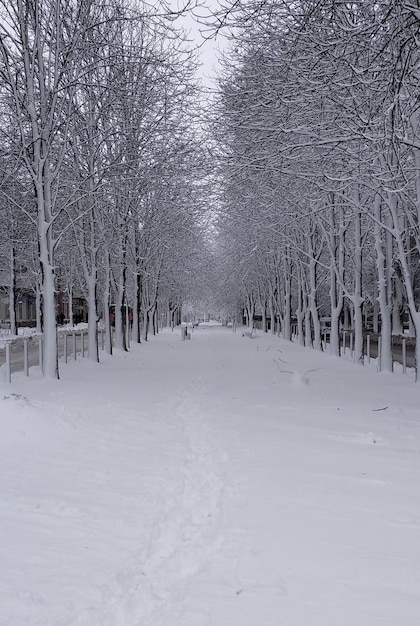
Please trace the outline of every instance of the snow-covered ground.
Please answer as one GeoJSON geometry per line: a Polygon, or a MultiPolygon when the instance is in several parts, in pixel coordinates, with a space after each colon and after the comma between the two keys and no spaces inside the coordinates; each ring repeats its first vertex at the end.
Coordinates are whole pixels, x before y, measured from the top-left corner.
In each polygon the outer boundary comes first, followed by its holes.
{"type": "Polygon", "coordinates": [[[0,625],[9,626],[417,626],[420,619],[420,393],[411,376],[377,374],[374,364],[364,368],[261,334],[251,340],[222,327],[200,326],[189,341],[182,341],[180,331],[165,332],[129,352],[103,358],[98,366],[85,360],[61,366],[61,382],[43,381],[35,370],[28,379],[16,374],[11,386],[0,383],[0,625]]]}

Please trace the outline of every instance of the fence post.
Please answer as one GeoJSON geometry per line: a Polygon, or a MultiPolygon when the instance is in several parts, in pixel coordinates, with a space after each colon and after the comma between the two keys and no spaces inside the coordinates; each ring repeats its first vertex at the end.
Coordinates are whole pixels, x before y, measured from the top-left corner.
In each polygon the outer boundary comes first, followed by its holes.
{"type": "Polygon", "coordinates": [[[406,359],[406,340],[404,337],[402,340],[402,358],[403,372],[405,375],[406,371],[406,364],[407,366],[406,359]]]}
{"type": "Polygon", "coordinates": [[[354,337],[353,332],[350,332],[349,337],[349,343],[350,357],[352,357],[354,353],[353,350],[353,343],[354,337]]]}
{"type": "Polygon", "coordinates": [[[378,365],[379,371],[383,371],[381,369],[381,338],[379,335],[378,340],[378,365]]]}
{"type": "Polygon", "coordinates": [[[24,339],[23,351],[24,355],[24,372],[26,376],[29,376],[29,370],[28,351],[28,339],[24,339]]]}
{"type": "Polygon", "coordinates": [[[344,357],[346,350],[346,331],[343,331],[343,353],[342,353],[344,357]]]}
{"type": "Polygon", "coordinates": [[[367,352],[367,362],[370,363],[370,334],[366,336],[366,340],[367,344],[366,348],[367,352]]]}
{"type": "Polygon", "coordinates": [[[73,357],[76,362],[77,355],[76,344],[76,334],[73,330],[72,338],[73,342],[73,357]]]}
{"type": "Polygon", "coordinates": [[[10,345],[8,342],[5,344],[6,362],[6,382],[11,383],[11,372],[10,351],[10,345]]]}
{"type": "Polygon", "coordinates": [[[63,346],[64,358],[64,362],[67,363],[68,355],[67,337],[68,337],[67,333],[64,333],[63,338],[63,342],[64,342],[63,346]]]}
{"type": "Polygon", "coordinates": [[[84,337],[84,332],[82,329],[81,334],[81,354],[84,359],[85,354],[84,337]]]}

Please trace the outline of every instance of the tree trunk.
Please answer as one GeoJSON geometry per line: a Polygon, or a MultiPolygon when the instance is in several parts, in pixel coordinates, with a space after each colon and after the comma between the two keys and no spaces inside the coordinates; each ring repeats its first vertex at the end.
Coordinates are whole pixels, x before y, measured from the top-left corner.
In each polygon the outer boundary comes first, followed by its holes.
{"type": "MultiPolygon", "coordinates": [[[[362,242],[361,219],[361,213],[359,209],[356,209],[355,218],[355,257],[354,295],[350,298],[353,304],[354,336],[354,361],[360,365],[364,365],[363,346],[363,316],[362,307],[364,300],[362,296],[362,242]]],[[[359,195],[357,191],[355,195],[355,206],[359,207],[359,195]]]]}
{"type": "Polygon", "coordinates": [[[116,290],[115,299],[115,348],[127,351],[126,336],[126,326],[125,303],[125,291],[123,281],[121,281],[116,290]]]}
{"type": "Polygon", "coordinates": [[[392,294],[388,269],[388,264],[392,262],[392,259],[386,257],[384,251],[384,229],[380,226],[382,219],[381,199],[378,194],[375,198],[375,226],[374,230],[376,254],[376,261],[378,280],[378,297],[377,299],[381,316],[381,329],[380,333],[381,339],[381,347],[379,356],[381,370],[391,372],[393,368],[392,352],[391,305],[392,294]]]}
{"type": "Polygon", "coordinates": [[[330,354],[333,356],[340,356],[340,318],[343,310],[344,296],[343,285],[344,281],[345,241],[345,233],[343,209],[340,204],[337,208],[335,202],[335,196],[331,195],[331,202],[332,209],[331,214],[329,238],[329,248],[331,257],[330,270],[330,306],[331,312],[330,345],[330,354]],[[338,214],[338,221],[336,218],[336,211],[338,214]]]}
{"type": "Polygon", "coordinates": [[[330,339],[330,352],[332,356],[340,356],[340,330],[339,326],[341,313],[342,313],[344,297],[342,288],[338,283],[335,268],[331,267],[330,272],[330,296],[331,316],[330,339]]]}
{"type": "Polygon", "coordinates": [[[12,335],[17,335],[18,331],[16,311],[16,251],[13,245],[10,252],[10,277],[9,300],[9,308],[10,330],[12,335]]]}
{"type": "Polygon", "coordinates": [[[110,299],[111,292],[110,287],[111,275],[109,259],[109,253],[105,253],[105,277],[104,282],[103,305],[103,317],[105,329],[105,351],[108,355],[112,355],[112,351],[113,347],[112,342],[112,328],[110,322],[110,313],[111,297],[110,299]]]}
{"type": "Polygon", "coordinates": [[[88,312],[89,310],[88,319],[88,353],[89,359],[94,361],[99,362],[98,330],[98,320],[97,297],[97,274],[95,266],[93,267],[90,274],[88,284],[88,312]]]}
{"type": "Polygon", "coordinates": [[[309,309],[311,314],[313,329],[313,348],[317,350],[322,350],[321,334],[321,330],[318,311],[317,300],[317,288],[316,265],[316,261],[314,257],[314,252],[312,242],[309,249],[311,256],[309,263],[310,286],[309,303],[309,309]]]}
{"type": "Polygon", "coordinates": [[[38,222],[38,228],[40,259],[42,275],[43,328],[43,375],[47,378],[58,378],[58,357],[56,323],[56,300],[55,277],[52,244],[51,230],[51,222],[50,213],[47,200],[45,196],[46,180],[41,177],[37,184],[38,222]]]}
{"type": "Polygon", "coordinates": [[[251,295],[247,295],[247,303],[246,308],[247,324],[249,329],[252,329],[254,325],[255,303],[251,295]]]}
{"type": "Polygon", "coordinates": [[[298,282],[298,299],[296,313],[297,323],[297,327],[298,343],[303,346],[305,343],[305,337],[303,328],[304,312],[303,308],[304,304],[304,298],[303,287],[300,279],[298,282]]]}
{"type": "Polygon", "coordinates": [[[282,335],[283,339],[290,341],[292,336],[291,327],[291,319],[292,297],[292,285],[291,268],[291,264],[289,256],[290,252],[288,248],[286,252],[288,256],[285,262],[285,274],[284,311],[283,322],[282,335]]]}
{"type": "Polygon", "coordinates": [[[42,333],[43,324],[42,317],[42,297],[41,288],[38,277],[36,279],[36,297],[35,301],[36,311],[36,330],[38,333],[42,333]]]}
{"type": "Polygon", "coordinates": [[[132,335],[132,339],[134,343],[141,343],[141,328],[140,324],[141,316],[141,277],[139,273],[135,274],[134,287],[134,299],[133,312],[132,335]]]}
{"type": "Polygon", "coordinates": [[[74,323],[73,302],[73,289],[71,285],[69,285],[68,290],[68,306],[69,322],[70,326],[74,327],[74,323]]]}

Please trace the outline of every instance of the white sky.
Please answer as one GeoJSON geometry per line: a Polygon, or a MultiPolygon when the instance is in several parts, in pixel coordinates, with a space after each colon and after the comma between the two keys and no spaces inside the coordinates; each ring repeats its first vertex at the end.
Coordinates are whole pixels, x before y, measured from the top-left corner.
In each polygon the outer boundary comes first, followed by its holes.
{"type": "MultiPolygon", "coordinates": [[[[198,71],[198,76],[202,81],[205,87],[210,88],[214,88],[214,78],[218,70],[218,58],[220,54],[227,46],[227,41],[222,34],[218,34],[209,39],[209,32],[204,25],[199,23],[192,13],[187,16],[183,17],[180,21],[185,29],[190,32],[190,38],[193,40],[191,46],[195,41],[199,48],[199,56],[202,64],[198,71]]],[[[216,11],[219,5],[217,0],[202,0],[201,7],[193,12],[199,16],[203,16],[207,15],[212,11],[216,11]]],[[[183,6],[183,0],[173,0],[173,4],[177,6],[183,6]]]]}

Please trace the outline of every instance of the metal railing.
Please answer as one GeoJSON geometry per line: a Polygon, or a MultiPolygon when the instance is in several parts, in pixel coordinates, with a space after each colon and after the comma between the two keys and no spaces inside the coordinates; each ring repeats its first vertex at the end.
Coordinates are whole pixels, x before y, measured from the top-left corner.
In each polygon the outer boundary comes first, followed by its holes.
{"type": "MultiPolygon", "coordinates": [[[[38,366],[42,368],[43,358],[43,336],[40,334],[27,337],[16,337],[9,339],[10,331],[8,335],[0,335],[6,339],[4,349],[0,349],[0,369],[4,368],[5,374],[5,381],[11,383],[12,372],[23,372],[27,376],[29,376],[30,367],[38,366]]],[[[64,363],[67,363],[68,359],[77,360],[77,354],[84,358],[87,350],[87,330],[76,329],[69,331],[59,331],[57,335],[58,353],[59,358],[62,358],[64,363]]],[[[103,351],[105,343],[105,331],[102,329],[98,329],[98,346],[103,351]]]]}
{"type": "MultiPolygon", "coordinates": [[[[392,336],[392,358],[393,362],[402,364],[403,373],[406,373],[408,368],[415,368],[415,341],[414,337],[392,336]]],[[[363,334],[363,353],[365,362],[370,363],[372,359],[377,359],[377,367],[380,372],[382,368],[380,356],[381,352],[381,337],[376,334],[363,334]]],[[[354,341],[355,333],[351,330],[345,330],[340,332],[339,336],[340,356],[344,356],[348,354],[351,359],[354,359],[354,341]]],[[[323,351],[328,352],[330,340],[330,334],[328,329],[324,329],[321,333],[323,351]]],[[[292,334],[293,338],[297,337],[297,329],[296,325],[292,325],[292,334]]]]}

